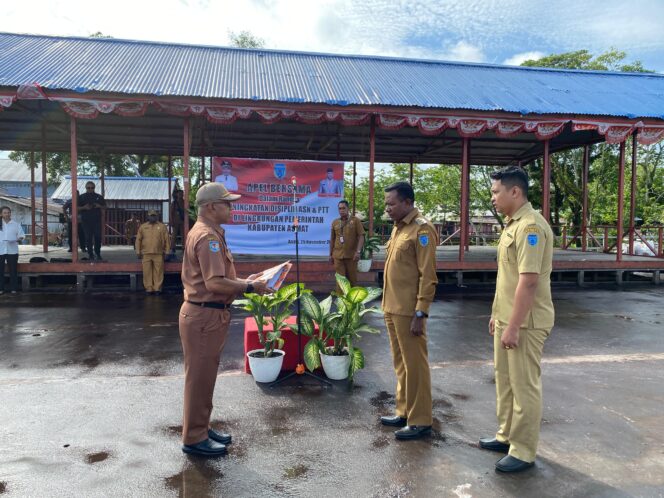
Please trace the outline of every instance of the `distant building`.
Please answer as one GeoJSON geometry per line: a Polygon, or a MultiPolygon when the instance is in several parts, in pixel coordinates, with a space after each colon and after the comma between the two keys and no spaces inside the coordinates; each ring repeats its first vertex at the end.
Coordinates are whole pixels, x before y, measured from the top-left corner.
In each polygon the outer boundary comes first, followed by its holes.
{"type": "MultiPolygon", "coordinates": [[[[0,158],[0,187],[6,195],[28,198],[31,198],[31,172],[29,166],[24,163],[0,158]]],[[[41,166],[36,164],[35,171],[35,196],[41,199],[41,166]]],[[[52,185],[47,187],[47,193],[49,196],[56,190],[56,186],[52,185]]]]}
{"type": "MultiPolygon", "coordinates": [[[[6,194],[3,187],[0,191],[0,206],[8,206],[12,211],[12,220],[21,224],[26,235],[23,244],[30,244],[32,231],[31,202],[30,198],[11,196],[6,194]]],[[[62,207],[60,205],[47,203],[47,214],[49,238],[50,245],[57,245],[66,228],[61,222],[62,207]]],[[[41,197],[35,200],[36,211],[35,215],[36,221],[36,228],[35,233],[37,237],[37,243],[41,243],[42,231],[42,206],[41,197]]]]}
{"type": "MultiPolygon", "coordinates": [[[[125,244],[125,221],[130,218],[131,212],[135,213],[137,218],[142,221],[147,221],[147,212],[152,209],[158,211],[161,222],[168,223],[170,194],[168,178],[138,177],[104,177],[104,193],[102,191],[100,178],[88,176],[77,176],[78,190],[82,195],[85,191],[85,184],[89,181],[95,182],[95,192],[103,195],[106,203],[103,245],[120,245],[125,244]]],[[[71,176],[66,176],[51,197],[53,201],[62,204],[71,198],[71,176]]],[[[171,190],[175,184],[176,179],[171,179],[171,190]]]]}

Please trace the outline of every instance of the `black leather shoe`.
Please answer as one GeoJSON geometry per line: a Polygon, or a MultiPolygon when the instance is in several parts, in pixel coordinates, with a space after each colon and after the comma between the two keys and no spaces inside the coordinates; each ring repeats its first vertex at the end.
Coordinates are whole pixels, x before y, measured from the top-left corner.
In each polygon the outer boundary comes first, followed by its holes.
{"type": "Polygon", "coordinates": [[[219,443],[226,445],[232,443],[232,436],[229,434],[216,432],[215,430],[209,428],[208,433],[209,438],[219,443]]]}
{"type": "Polygon", "coordinates": [[[398,427],[405,427],[407,424],[407,420],[405,417],[395,416],[381,416],[380,421],[382,425],[398,427]]]}
{"type": "Polygon", "coordinates": [[[227,451],[225,445],[216,442],[210,439],[206,439],[194,445],[183,445],[182,450],[184,453],[207,457],[218,457],[224,455],[227,451]]]}
{"type": "Polygon", "coordinates": [[[415,426],[411,425],[403,428],[395,432],[395,436],[397,439],[404,440],[418,439],[426,435],[429,435],[431,431],[431,426],[415,426]]]}
{"type": "Polygon", "coordinates": [[[496,471],[507,473],[512,472],[518,472],[523,471],[530,468],[534,466],[534,462],[526,462],[516,458],[510,455],[508,455],[498,461],[495,465],[496,471]]]}
{"type": "Polygon", "coordinates": [[[510,446],[509,444],[498,441],[495,437],[493,438],[480,438],[479,443],[480,448],[497,452],[508,453],[510,446]]]}

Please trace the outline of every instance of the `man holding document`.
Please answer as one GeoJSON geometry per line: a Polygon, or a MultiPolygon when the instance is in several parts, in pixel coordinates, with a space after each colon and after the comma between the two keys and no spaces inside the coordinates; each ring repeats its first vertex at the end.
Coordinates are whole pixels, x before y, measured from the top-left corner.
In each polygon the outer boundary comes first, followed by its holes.
{"type": "Polygon", "coordinates": [[[232,255],[226,244],[224,230],[220,225],[230,222],[232,209],[231,202],[239,199],[240,195],[230,194],[224,185],[217,183],[207,183],[197,191],[198,218],[188,235],[185,243],[181,276],[184,289],[184,302],[179,313],[179,330],[184,353],[185,375],[183,433],[183,452],[208,457],[220,456],[226,453],[225,445],[231,442],[231,435],[217,432],[209,426],[212,409],[212,401],[220,357],[229,331],[231,317],[230,306],[236,298],[247,292],[262,294],[272,292],[264,278],[242,279],[237,278],[232,255]]]}

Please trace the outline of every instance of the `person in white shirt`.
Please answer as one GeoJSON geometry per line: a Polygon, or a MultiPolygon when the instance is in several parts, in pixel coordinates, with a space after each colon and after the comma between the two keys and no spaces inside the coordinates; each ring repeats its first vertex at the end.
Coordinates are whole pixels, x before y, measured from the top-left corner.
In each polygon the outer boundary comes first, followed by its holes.
{"type": "Polygon", "coordinates": [[[221,167],[222,173],[215,178],[215,182],[221,183],[225,186],[228,191],[238,191],[238,182],[237,177],[231,174],[232,166],[231,161],[222,161],[221,167]]]}
{"type": "Polygon", "coordinates": [[[18,291],[18,274],[17,270],[18,258],[18,243],[25,238],[25,234],[20,224],[11,220],[11,209],[4,205],[1,209],[0,230],[0,294],[3,294],[5,290],[4,276],[5,270],[5,261],[8,264],[10,277],[11,293],[14,294],[18,291]]]}

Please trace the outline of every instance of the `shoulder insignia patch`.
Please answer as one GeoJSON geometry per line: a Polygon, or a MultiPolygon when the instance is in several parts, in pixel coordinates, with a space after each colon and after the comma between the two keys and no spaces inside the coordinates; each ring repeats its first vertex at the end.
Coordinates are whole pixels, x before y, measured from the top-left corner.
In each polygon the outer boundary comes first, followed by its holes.
{"type": "Polygon", "coordinates": [[[215,240],[209,240],[209,248],[211,252],[216,253],[220,252],[220,245],[219,241],[215,240]]]}
{"type": "Polygon", "coordinates": [[[538,237],[537,233],[528,233],[527,237],[527,241],[530,246],[534,246],[537,245],[538,241],[538,237]]]}
{"type": "Polygon", "coordinates": [[[538,226],[536,225],[529,225],[523,230],[527,233],[540,233],[540,230],[538,226]]]}
{"type": "Polygon", "coordinates": [[[422,218],[416,218],[415,221],[417,225],[425,225],[427,223],[426,219],[422,218]]]}
{"type": "Polygon", "coordinates": [[[428,233],[420,233],[422,234],[418,234],[418,240],[420,244],[421,247],[425,247],[428,245],[429,241],[429,237],[428,233]]]}

